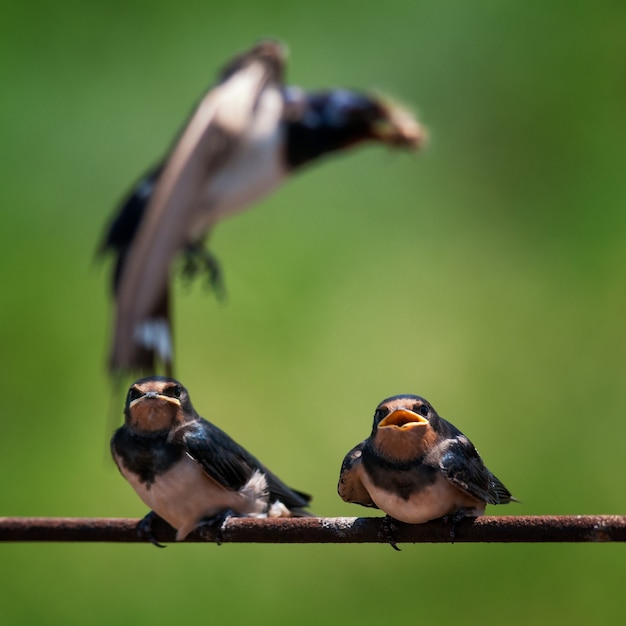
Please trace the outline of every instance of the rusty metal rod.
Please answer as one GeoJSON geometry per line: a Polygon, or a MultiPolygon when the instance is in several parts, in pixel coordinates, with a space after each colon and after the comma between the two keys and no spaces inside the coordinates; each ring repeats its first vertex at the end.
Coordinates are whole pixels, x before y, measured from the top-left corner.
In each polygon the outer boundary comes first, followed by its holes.
{"type": "MultiPolygon", "coordinates": [[[[468,518],[456,523],[454,531],[454,543],[471,542],[535,543],[546,542],[626,542],[626,516],[608,515],[582,515],[578,516],[487,516],[474,519],[468,518]]],[[[336,517],[332,518],[309,517],[305,518],[270,519],[230,518],[222,528],[221,543],[386,543],[389,537],[383,530],[382,517],[368,518],[336,517]]],[[[0,517],[0,542],[146,542],[136,532],[137,519],[115,518],[56,518],[34,517],[0,517]]],[[[424,524],[412,525],[394,522],[393,535],[398,543],[451,543],[451,523],[443,520],[435,520],[424,524]]],[[[154,536],[161,543],[174,542],[175,532],[169,525],[157,518],[153,526],[154,536]]],[[[201,528],[186,537],[186,542],[212,542],[217,539],[207,528],[201,528]]]]}

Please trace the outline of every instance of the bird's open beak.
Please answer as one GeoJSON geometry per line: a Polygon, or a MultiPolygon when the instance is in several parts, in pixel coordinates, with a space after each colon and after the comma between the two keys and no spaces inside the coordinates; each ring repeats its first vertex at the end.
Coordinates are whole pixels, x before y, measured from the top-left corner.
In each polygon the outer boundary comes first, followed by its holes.
{"type": "Polygon", "coordinates": [[[398,409],[388,415],[378,424],[378,428],[386,428],[386,427],[402,429],[409,429],[422,426],[425,426],[429,424],[428,420],[420,415],[410,410],[402,409],[398,409]]]}
{"type": "Polygon", "coordinates": [[[402,107],[396,104],[384,101],[381,105],[383,109],[384,115],[372,125],[372,132],[374,137],[384,143],[398,147],[405,147],[409,149],[417,150],[425,146],[428,139],[428,135],[425,127],[418,123],[414,116],[408,111],[402,107]]]}

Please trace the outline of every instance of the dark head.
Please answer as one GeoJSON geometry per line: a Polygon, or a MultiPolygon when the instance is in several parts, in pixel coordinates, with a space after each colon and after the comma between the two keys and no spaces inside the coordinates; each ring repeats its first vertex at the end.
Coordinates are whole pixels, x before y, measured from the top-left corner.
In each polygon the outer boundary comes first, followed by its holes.
{"type": "Polygon", "coordinates": [[[385,399],[377,406],[374,416],[371,439],[375,447],[386,457],[405,460],[419,456],[435,443],[438,438],[437,431],[440,419],[432,405],[424,398],[414,395],[402,394],[385,399]]]}
{"type": "Polygon", "coordinates": [[[376,96],[340,89],[307,94],[296,87],[285,88],[285,119],[287,131],[287,162],[293,169],[327,153],[347,148],[365,141],[376,141],[396,147],[419,149],[427,139],[425,130],[408,111],[397,105],[376,96]]]}
{"type": "Polygon", "coordinates": [[[168,377],[154,376],[137,380],[129,389],[124,410],[126,425],[135,431],[148,432],[156,432],[168,430],[189,420],[195,414],[186,388],[179,381],[168,377]]]}

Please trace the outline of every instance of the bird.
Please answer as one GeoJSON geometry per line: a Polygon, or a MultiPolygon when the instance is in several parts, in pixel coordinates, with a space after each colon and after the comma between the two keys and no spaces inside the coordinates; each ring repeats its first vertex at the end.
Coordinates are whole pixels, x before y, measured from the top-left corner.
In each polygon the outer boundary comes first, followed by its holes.
{"type": "MultiPolygon", "coordinates": [[[[487,504],[505,504],[516,500],[498,478],[487,469],[474,445],[459,429],[441,417],[426,399],[416,395],[404,394],[386,398],[376,407],[371,435],[348,452],[342,463],[337,491],[344,501],[382,510],[389,518],[410,524],[418,524],[442,517],[451,518],[453,525],[464,517],[477,517],[483,514],[487,504]]],[[[394,548],[396,542],[389,540],[394,548]]]]}
{"type": "Polygon", "coordinates": [[[114,256],[112,284],[115,311],[108,368],[113,372],[155,374],[159,364],[167,375],[173,375],[173,346],[169,289],[171,263],[178,254],[182,255],[185,275],[192,276],[206,269],[213,285],[220,290],[221,274],[216,258],[203,246],[209,232],[218,221],[259,201],[303,167],[325,155],[373,140],[397,148],[417,149],[425,143],[426,131],[408,110],[384,97],[345,89],[330,89],[311,92],[283,84],[287,49],[277,41],[263,40],[227,63],[212,88],[204,95],[165,157],[135,185],[107,225],[97,252],[114,256]]]}
{"type": "Polygon", "coordinates": [[[138,525],[139,534],[160,546],[152,534],[152,526],[156,514],[176,530],[176,540],[181,541],[192,531],[207,523],[218,535],[223,523],[231,516],[262,518],[269,517],[302,517],[311,515],[305,510],[312,497],[287,486],[258,460],[217,426],[199,416],[193,406],[187,389],[176,379],[160,376],[138,379],[129,388],[124,409],[125,423],[115,431],[111,440],[111,452],[117,467],[142,500],[151,510],[138,525]]]}

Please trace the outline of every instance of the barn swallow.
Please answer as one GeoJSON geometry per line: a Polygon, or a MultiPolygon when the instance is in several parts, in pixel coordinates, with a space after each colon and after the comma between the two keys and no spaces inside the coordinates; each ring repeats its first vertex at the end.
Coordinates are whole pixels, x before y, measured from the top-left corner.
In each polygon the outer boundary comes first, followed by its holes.
{"type": "Polygon", "coordinates": [[[285,517],[310,515],[304,510],[312,498],[308,495],[291,489],[254,457],[218,427],[199,416],[193,407],[187,390],[179,381],[168,377],[150,377],[137,380],[129,389],[124,410],[125,422],[114,434],[111,441],[112,456],[120,471],[151,511],[140,523],[138,530],[156,544],[151,532],[151,523],[155,513],[177,530],[176,541],[183,540],[191,531],[205,524],[219,527],[231,515],[246,517],[285,517]]]}
{"type": "Polygon", "coordinates": [[[474,445],[453,425],[439,416],[430,403],[422,397],[413,395],[397,395],[384,400],[376,407],[371,435],[352,449],[346,456],[341,467],[338,492],[344,501],[381,509],[391,518],[410,524],[418,524],[442,517],[451,516],[454,523],[464,517],[476,517],[483,514],[487,504],[505,504],[515,500],[505,486],[487,469],[474,445]]]}
{"type": "Polygon", "coordinates": [[[215,283],[219,283],[219,267],[214,258],[203,246],[209,230],[223,217],[246,208],[274,190],[294,172],[322,156],[368,141],[376,141],[390,146],[417,149],[425,140],[425,131],[405,109],[381,97],[340,89],[309,93],[283,84],[286,55],[283,47],[274,41],[263,41],[230,62],[221,73],[216,85],[206,93],[174,143],[170,153],[135,186],[107,228],[99,252],[112,252],[116,258],[112,281],[116,308],[109,364],[113,371],[138,370],[153,374],[158,361],[170,375],[173,353],[170,324],[169,271],[173,259],[180,252],[186,257],[185,266],[190,271],[206,268],[215,283]]]}

